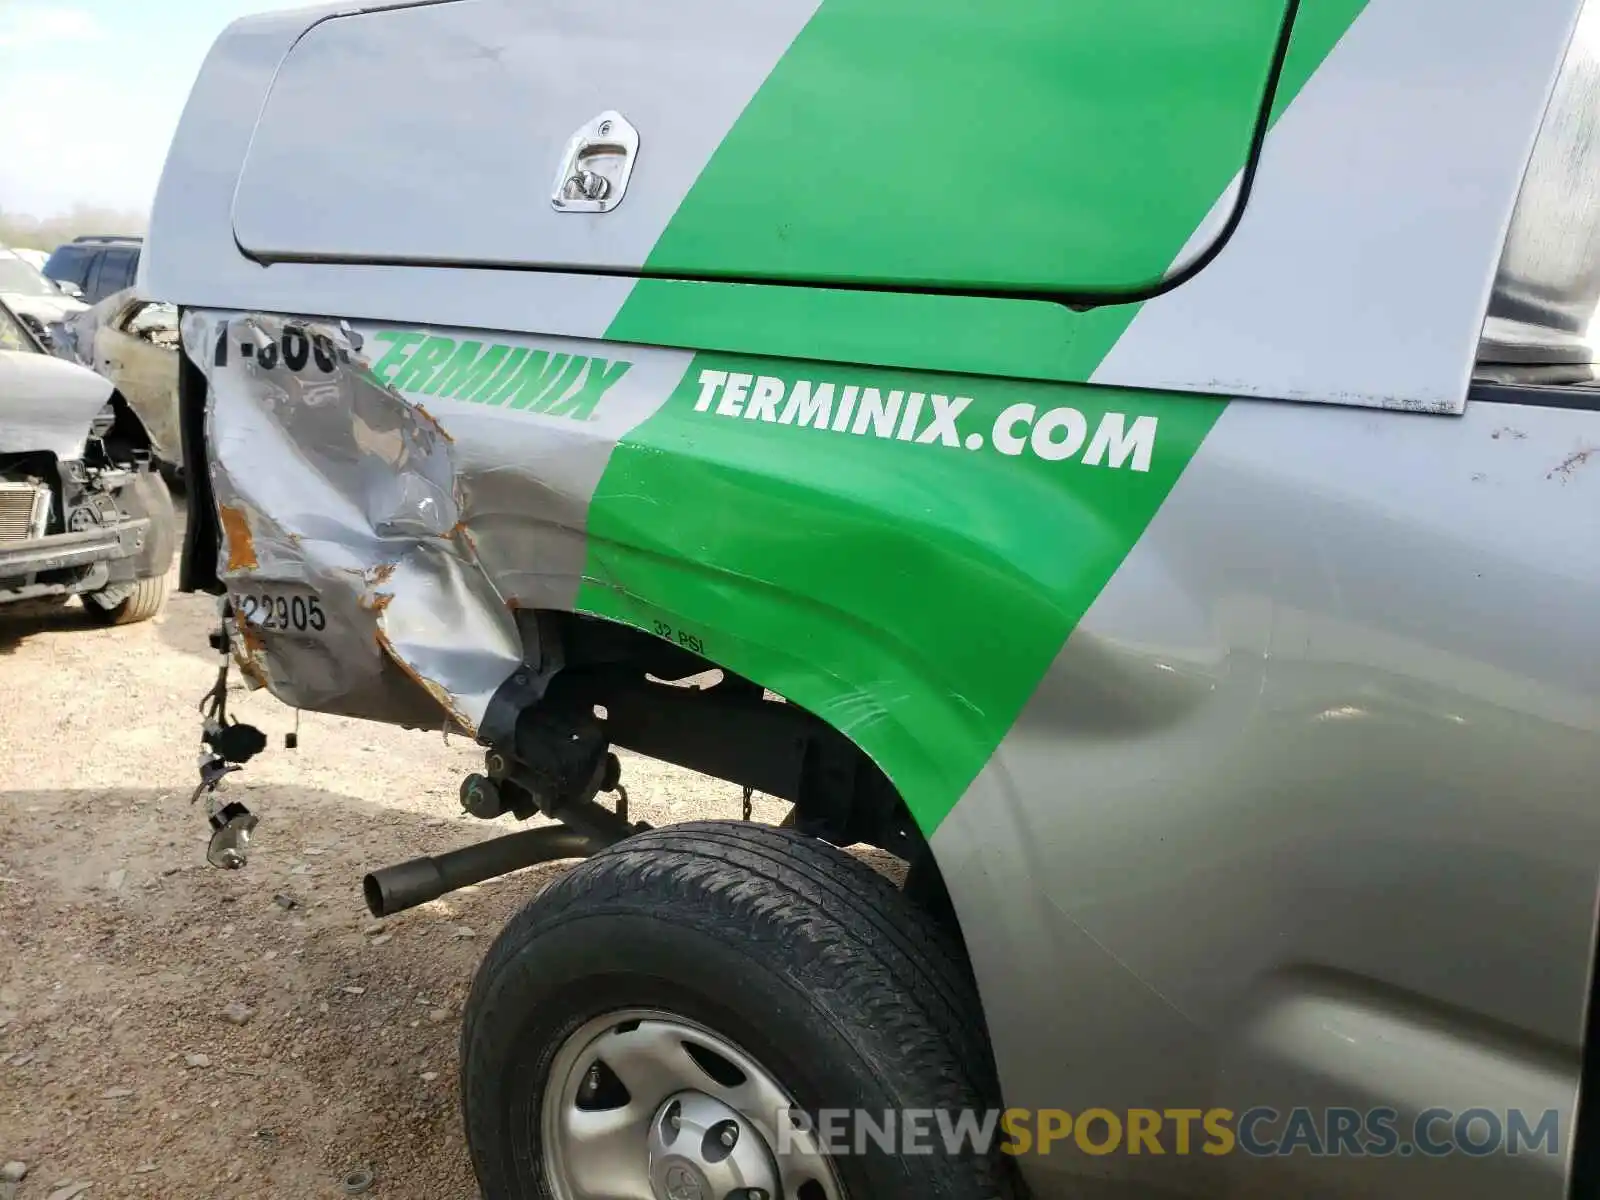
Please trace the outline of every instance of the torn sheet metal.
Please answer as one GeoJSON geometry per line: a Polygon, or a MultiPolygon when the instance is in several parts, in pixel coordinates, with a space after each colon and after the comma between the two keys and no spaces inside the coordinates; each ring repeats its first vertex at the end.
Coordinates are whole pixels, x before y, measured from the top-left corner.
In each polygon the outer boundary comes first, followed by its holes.
{"type": "Polygon", "coordinates": [[[67,316],[56,328],[55,355],[94,370],[110,380],[142,422],[157,458],[168,463],[181,463],[182,451],[177,392],[179,351],[176,308],[165,302],[150,302],[133,286],[109,295],[91,307],[67,316]]]}
{"type": "Polygon", "coordinates": [[[210,471],[222,533],[219,571],[229,590],[239,634],[236,652],[245,676],[293,706],[419,727],[450,727],[475,735],[491,697],[525,659],[517,610],[572,607],[584,565],[584,524],[590,497],[617,439],[658,407],[688,364],[687,353],[630,349],[631,361],[604,358],[593,343],[382,326],[254,314],[190,311],[182,322],[185,352],[207,374],[210,471]],[[458,361],[462,370],[454,384],[440,385],[439,370],[458,361]],[[465,398],[494,392],[510,396],[494,407],[465,398]]]}

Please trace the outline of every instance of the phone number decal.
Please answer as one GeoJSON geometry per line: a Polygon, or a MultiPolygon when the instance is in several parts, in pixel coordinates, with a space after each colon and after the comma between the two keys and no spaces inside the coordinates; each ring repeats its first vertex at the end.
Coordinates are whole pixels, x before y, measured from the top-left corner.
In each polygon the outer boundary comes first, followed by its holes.
{"type": "Polygon", "coordinates": [[[219,330],[214,352],[214,366],[227,366],[231,355],[258,362],[263,369],[272,370],[281,364],[292,372],[299,373],[311,368],[323,374],[331,374],[339,362],[349,362],[348,352],[335,344],[329,336],[320,332],[312,333],[297,325],[289,324],[284,327],[278,339],[261,342],[247,337],[231,345],[227,324],[219,330]]]}

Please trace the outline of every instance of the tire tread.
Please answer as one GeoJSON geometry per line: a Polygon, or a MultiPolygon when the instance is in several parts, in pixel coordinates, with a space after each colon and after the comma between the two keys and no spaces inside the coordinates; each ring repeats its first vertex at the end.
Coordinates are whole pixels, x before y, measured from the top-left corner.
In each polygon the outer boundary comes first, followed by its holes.
{"type": "MultiPolygon", "coordinates": [[[[962,954],[949,935],[873,868],[852,855],[788,829],[738,822],[693,822],[640,833],[576,866],[554,881],[513,917],[489,949],[469,996],[461,1035],[464,1069],[482,1023],[501,1020],[492,1000],[494,982],[528,952],[542,932],[601,912],[634,912],[646,904],[657,919],[698,927],[741,928],[743,951],[788,974],[884,1080],[908,1081],[917,1094],[899,1097],[907,1106],[981,1110],[996,1106],[998,1092],[979,999],[962,954]]],[[[949,1200],[983,1200],[1014,1195],[1010,1172],[992,1158],[961,1159],[971,1186],[949,1194],[949,1200]]],[[[473,1096],[463,1087],[469,1129],[473,1096]]]]}

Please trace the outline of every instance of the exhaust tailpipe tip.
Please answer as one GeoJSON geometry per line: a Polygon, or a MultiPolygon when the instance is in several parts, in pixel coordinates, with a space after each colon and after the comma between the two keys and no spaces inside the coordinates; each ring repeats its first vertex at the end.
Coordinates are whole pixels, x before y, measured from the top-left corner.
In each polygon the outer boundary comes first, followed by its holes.
{"type": "Polygon", "coordinates": [[[425,856],[376,870],[363,877],[363,897],[373,917],[384,918],[428,902],[453,891],[533,865],[573,858],[584,858],[617,838],[596,839],[564,826],[547,826],[513,833],[464,846],[436,857],[425,856]]]}
{"type": "Polygon", "coordinates": [[[435,858],[424,856],[377,870],[366,875],[363,881],[363,897],[373,917],[384,918],[435,899],[453,889],[446,881],[435,858]]]}

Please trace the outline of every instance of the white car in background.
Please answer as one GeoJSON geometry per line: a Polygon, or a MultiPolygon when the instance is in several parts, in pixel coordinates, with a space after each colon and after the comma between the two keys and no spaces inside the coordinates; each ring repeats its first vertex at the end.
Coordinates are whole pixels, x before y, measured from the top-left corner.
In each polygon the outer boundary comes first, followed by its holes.
{"type": "Polygon", "coordinates": [[[48,260],[49,256],[48,252],[32,248],[12,247],[12,253],[28,262],[42,273],[45,264],[48,260]]]}
{"type": "Polygon", "coordinates": [[[34,263],[13,249],[0,245],[0,298],[13,313],[29,325],[35,334],[49,341],[52,328],[89,307],[82,301],[69,294],[42,273],[34,263]]]}

